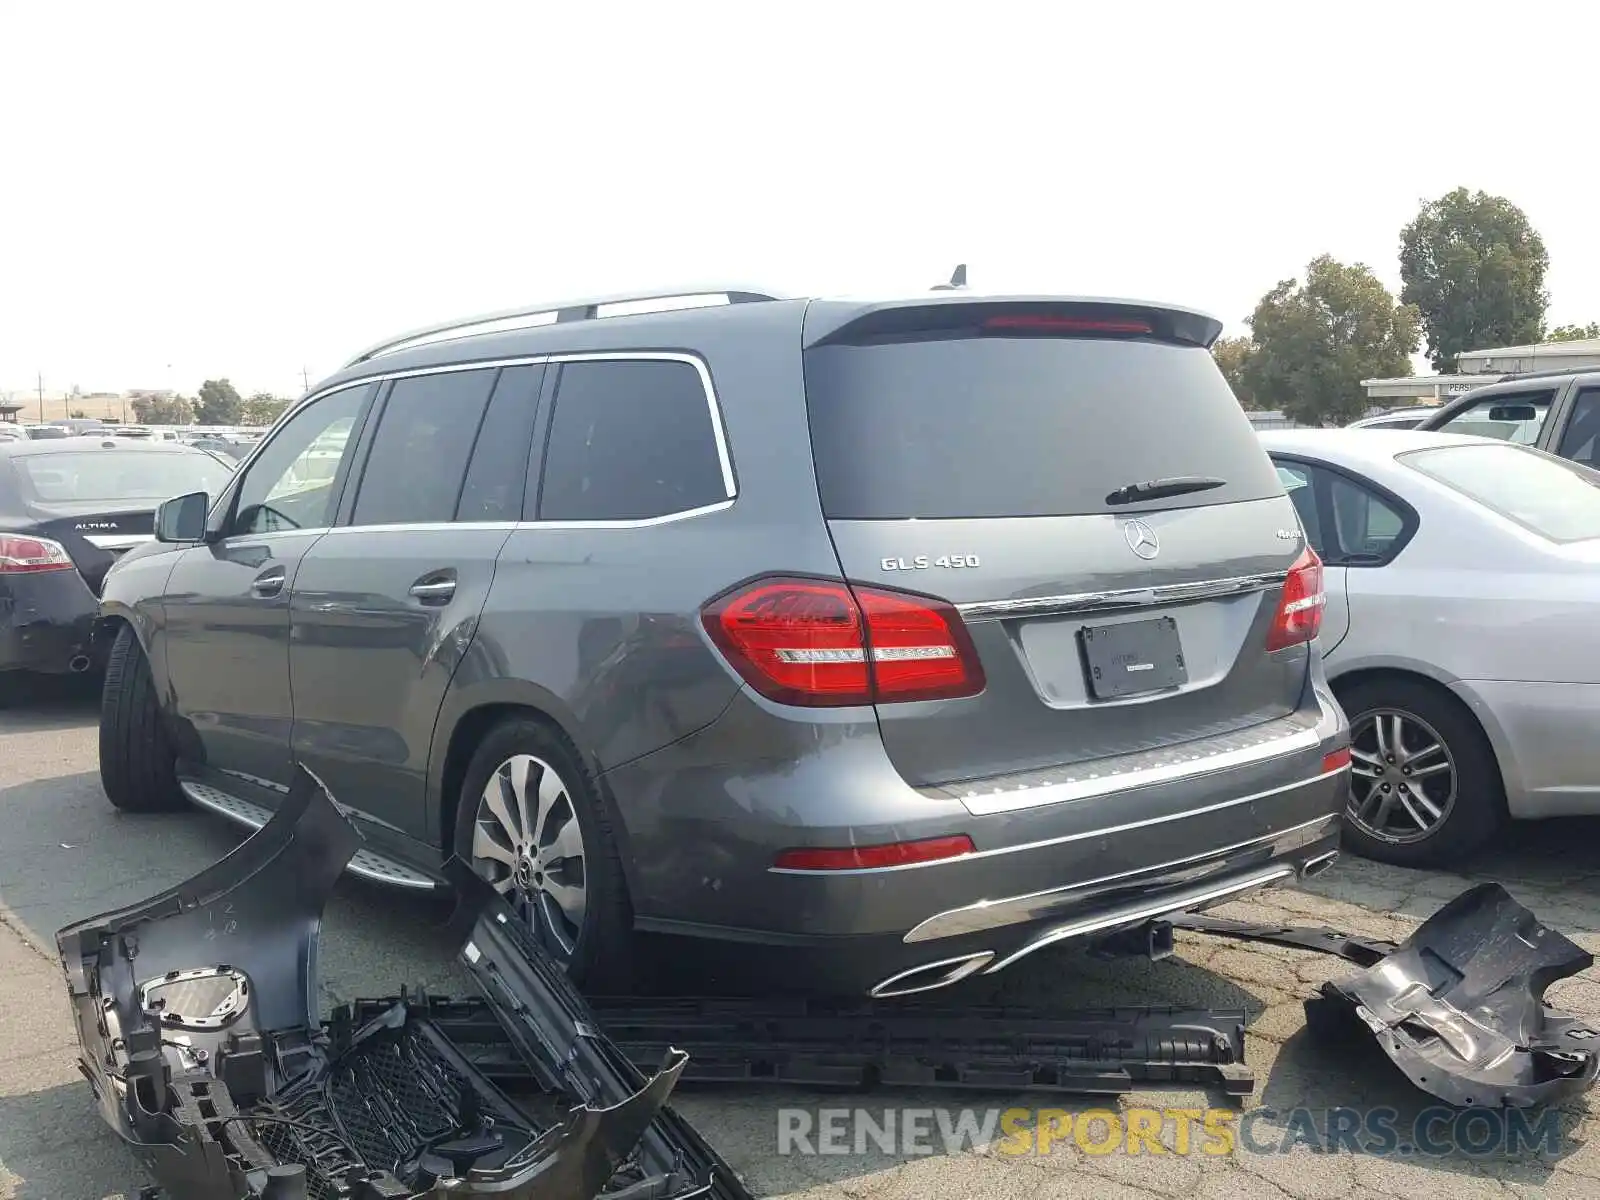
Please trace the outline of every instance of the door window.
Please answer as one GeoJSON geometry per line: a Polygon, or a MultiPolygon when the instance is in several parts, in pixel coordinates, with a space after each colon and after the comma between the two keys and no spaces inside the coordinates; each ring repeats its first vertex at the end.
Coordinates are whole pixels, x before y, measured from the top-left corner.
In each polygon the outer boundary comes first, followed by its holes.
{"type": "Polygon", "coordinates": [[[1406,533],[1406,520],[1400,511],[1376,493],[1342,475],[1329,473],[1328,493],[1334,528],[1332,536],[1338,547],[1336,561],[1351,565],[1377,565],[1389,561],[1397,552],[1406,533]]]}
{"type": "Polygon", "coordinates": [[[1600,388],[1587,388],[1580,392],[1574,401],[1569,419],[1559,445],[1559,456],[1592,468],[1600,468],[1600,388]]]}
{"type": "Polygon", "coordinates": [[[329,394],[304,407],[280,427],[243,476],[237,495],[230,535],[254,534],[327,527],[332,522],[335,487],[341,466],[350,449],[350,433],[372,390],[372,384],[351,386],[329,394]]]}
{"type": "Polygon", "coordinates": [[[1441,431],[1492,438],[1523,445],[1536,444],[1555,395],[1550,391],[1530,393],[1497,395],[1484,398],[1463,409],[1437,428],[1441,431]]]}
{"type": "Polygon", "coordinates": [[[467,466],[497,373],[494,369],[476,369],[396,379],[383,406],[356,497],[351,521],[353,525],[434,523],[453,521],[467,466]]]}
{"type": "Polygon", "coordinates": [[[519,521],[525,501],[538,390],[544,369],[533,365],[503,369],[497,382],[471,457],[455,518],[462,522],[519,521]]]}
{"type": "Polygon", "coordinates": [[[733,490],[725,477],[709,400],[698,371],[690,363],[662,360],[616,360],[566,363],[561,368],[545,456],[536,518],[549,521],[614,521],[658,518],[699,509],[729,499],[733,490]]]}

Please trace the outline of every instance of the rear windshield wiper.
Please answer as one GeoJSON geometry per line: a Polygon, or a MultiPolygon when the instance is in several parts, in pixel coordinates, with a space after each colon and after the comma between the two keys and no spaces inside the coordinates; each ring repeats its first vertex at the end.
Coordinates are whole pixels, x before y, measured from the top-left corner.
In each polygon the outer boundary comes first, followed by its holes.
{"type": "Polygon", "coordinates": [[[1156,479],[1124,486],[1106,496],[1105,503],[1109,505],[1121,505],[1143,500],[1169,498],[1226,486],[1226,481],[1219,478],[1203,476],[1176,476],[1156,479]]]}

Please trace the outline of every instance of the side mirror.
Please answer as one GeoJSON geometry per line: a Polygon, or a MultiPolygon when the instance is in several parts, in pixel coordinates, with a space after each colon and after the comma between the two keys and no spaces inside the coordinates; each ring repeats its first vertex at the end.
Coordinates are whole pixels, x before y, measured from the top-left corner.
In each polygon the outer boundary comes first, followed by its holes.
{"type": "Polygon", "coordinates": [[[157,541],[169,543],[193,543],[205,540],[207,533],[208,494],[204,492],[195,492],[167,500],[157,508],[155,520],[155,537],[157,541]]]}
{"type": "Polygon", "coordinates": [[[1515,404],[1492,406],[1489,411],[1489,420],[1497,422],[1521,423],[1535,421],[1538,417],[1538,411],[1535,405],[1515,404]]]}

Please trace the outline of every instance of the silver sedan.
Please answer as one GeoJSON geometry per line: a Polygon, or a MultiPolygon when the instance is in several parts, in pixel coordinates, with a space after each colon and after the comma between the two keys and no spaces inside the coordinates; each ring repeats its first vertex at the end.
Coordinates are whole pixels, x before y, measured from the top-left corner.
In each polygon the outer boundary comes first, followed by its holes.
{"type": "Polygon", "coordinates": [[[1372,858],[1415,867],[1457,861],[1489,841],[1506,821],[1600,812],[1600,473],[1522,446],[1457,434],[1410,431],[1311,429],[1260,434],[1300,515],[1307,538],[1324,560],[1326,606],[1320,641],[1330,680],[1352,723],[1354,770],[1346,826],[1346,845],[1372,858]]]}

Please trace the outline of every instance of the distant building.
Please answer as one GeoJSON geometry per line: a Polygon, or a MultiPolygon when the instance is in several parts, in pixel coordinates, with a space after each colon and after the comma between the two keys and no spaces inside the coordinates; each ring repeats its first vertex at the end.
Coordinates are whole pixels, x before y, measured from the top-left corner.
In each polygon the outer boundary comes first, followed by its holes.
{"type": "Polygon", "coordinates": [[[1361,381],[1369,400],[1394,407],[1443,403],[1488,381],[1474,376],[1506,374],[1569,368],[1600,368],[1600,338],[1482,349],[1457,355],[1459,374],[1370,379],[1361,381]]]}

